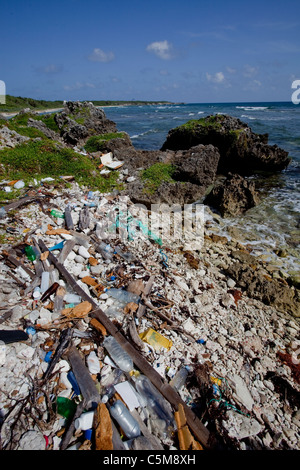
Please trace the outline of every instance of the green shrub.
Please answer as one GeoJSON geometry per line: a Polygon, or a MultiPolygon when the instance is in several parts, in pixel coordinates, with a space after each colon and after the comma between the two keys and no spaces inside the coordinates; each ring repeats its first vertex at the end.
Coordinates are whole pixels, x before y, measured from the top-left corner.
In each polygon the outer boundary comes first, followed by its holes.
{"type": "Polygon", "coordinates": [[[152,164],[152,166],[141,172],[141,178],[145,183],[144,187],[146,192],[153,194],[158,188],[162,182],[174,182],[172,177],[174,173],[174,168],[172,164],[158,163],[152,164]]]}
{"type": "Polygon", "coordinates": [[[85,145],[85,149],[86,151],[91,153],[101,151],[105,149],[105,145],[109,140],[117,138],[124,138],[124,133],[120,132],[118,133],[108,133],[90,137],[87,141],[85,145]]]}

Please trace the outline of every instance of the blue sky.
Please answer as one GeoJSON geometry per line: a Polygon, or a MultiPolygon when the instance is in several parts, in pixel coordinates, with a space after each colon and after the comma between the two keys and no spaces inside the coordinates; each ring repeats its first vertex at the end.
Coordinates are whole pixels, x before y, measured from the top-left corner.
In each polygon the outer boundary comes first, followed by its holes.
{"type": "Polygon", "coordinates": [[[226,0],[126,0],[105,1],[99,0],[54,0],[50,2],[43,0],[1,0],[0,9],[1,24],[0,33],[0,80],[5,81],[7,94],[43,99],[92,100],[167,100],[175,102],[225,102],[290,101],[292,92],[291,87],[293,81],[300,78],[300,2],[295,0],[252,0],[246,1],[226,0]]]}

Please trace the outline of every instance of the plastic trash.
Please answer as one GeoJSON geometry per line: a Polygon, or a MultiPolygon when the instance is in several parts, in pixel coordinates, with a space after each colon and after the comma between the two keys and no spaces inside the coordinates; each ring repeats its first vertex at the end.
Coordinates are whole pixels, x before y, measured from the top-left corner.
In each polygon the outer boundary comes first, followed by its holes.
{"type": "Polygon", "coordinates": [[[93,433],[93,429],[88,429],[84,431],[84,438],[87,440],[91,440],[92,438],[93,433]]]}
{"type": "Polygon", "coordinates": [[[100,371],[100,364],[99,359],[96,354],[95,351],[93,351],[87,356],[87,360],[86,358],[88,368],[91,374],[98,374],[100,371]]]}
{"type": "Polygon", "coordinates": [[[65,214],[60,211],[53,209],[53,211],[52,209],[50,213],[53,217],[58,218],[62,218],[66,217],[63,215],[65,214]]]}
{"type": "Polygon", "coordinates": [[[28,259],[28,260],[32,261],[36,260],[36,253],[32,246],[28,245],[29,246],[26,246],[24,250],[26,255],[28,259]]]}
{"type": "Polygon", "coordinates": [[[147,408],[149,412],[150,418],[158,422],[158,426],[156,430],[157,434],[159,434],[165,437],[173,430],[175,426],[175,422],[170,404],[166,400],[146,376],[141,374],[133,378],[134,380],[136,389],[141,396],[144,400],[147,408]]]}
{"type": "Polygon", "coordinates": [[[5,207],[1,207],[0,210],[0,219],[4,219],[3,218],[7,217],[7,213],[5,209],[3,208],[5,207]]]}
{"type": "Polygon", "coordinates": [[[75,395],[80,396],[81,394],[81,392],[78,384],[74,374],[72,370],[70,370],[67,375],[67,378],[71,384],[75,395]]]}
{"type": "Polygon", "coordinates": [[[129,372],[133,370],[133,362],[129,355],[124,350],[115,339],[113,336],[109,336],[104,339],[103,344],[104,347],[108,352],[111,358],[119,368],[125,372],[129,372]]]}
{"type": "Polygon", "coordinates": [[[102,242],[97,246],[96,250],[101,253],[101,254],[105,260],[110,260],[113,258],[114,250],[109,244],[102,242]]]}
{"type": "Polygon", "coordinates": [[[25,331],[19,330],[1,330],[0,333],[0,341],[2,341],[6,344],[8,344],[16,342],[24,341],[28,340],[29,336],[28,335],[25,331]]]}
{"type": "Polygon", "coordinates": [[[151,328],[149,328],[144,332],[140,333],[139,336],[142,340],[152,346],[156,350],[158,351],[163,347],[168,350],[172,347],[173,343],[162,335],[151,328]]]}
{"type": "Polygon", "coordinates": [[[121,288],[120,289],[114,288],[112,288],[107,291],[108,295],[119,301],[124,303],[125,304],[132,302],[137,303],[140,301],[140,296],[131,292],[129,292],[121,288]]]}
{"type": "Polygon", "coordinates": [[[109,409],[111,415],[118,423],[121,427],[127,438],[130,439],[140,436],[141,433],[139,425],[128,409],[121,400],[117,400],[109,409]]]}
{"type": "Polygon", "coordinates": [[[57,397],[56,401],[57,413],[66,418],[67,419],[72,419],[76,410],[77,406],[75,402],[65,397],[57,397]]]}
{"type": "Polygon", "coordinates": [[[170,385],[178,391],[182,388],[186,381],[189,371],[187,367],[182,367],[182,368],[178,370],[174,377],[172,379],[169,384],[170,385]]]}
{"type": "Polygon", "coordinates": [[[42,273],[41,280],[41,287],[40,285],[41,292],[42,294],[48,290],[49,286],[50,275],[49,271],[45,271],[42,273]]]}
{"type": "Polygon", "coordinates": [[[66,295],[64,297],[64,301],[68,304],[76,304],[81,303],[81,297],[79,295],[71,293],[66,293],[66,295]]]}
{"type": "Polygon", "coordinates": [[[20,189],[24,187],[25,185],[24,181],[20,180],[18,181],[14,184],[14,188],[16,189],[20,189]]]}
{"type": "Polygon", "coordinates": [[[76,429],[81,429],[79,430],[85,431],[92,428],[93,424],[94,416],[94,411],[89,411],[81,414],[81,416],[75,420],[74,424],[76,429]]]}
{"type": "Polygon", "coordinates": [[[33,293],[33,295],[32,293],[34,299],[37,300],[41,298],[41,291],[39,286],[38,286],[34,288],[33,293]]]}

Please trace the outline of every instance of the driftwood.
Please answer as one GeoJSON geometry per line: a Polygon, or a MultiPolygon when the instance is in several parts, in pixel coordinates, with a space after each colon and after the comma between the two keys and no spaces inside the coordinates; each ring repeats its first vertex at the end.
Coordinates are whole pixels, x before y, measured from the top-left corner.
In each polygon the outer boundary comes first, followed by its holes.
{"type": "MultiPolygon", "coordinates": [[[[208,430],[181,398],[179,394],[169,384],[165,383],[162,377],[119,331],[117,328],[99,307],[93,299],[78,285],[76,281],[56,258],[50,251],[49,259],[56,267],[60,272],[65,281],[69,283],[73,290],[84,299],[90,302],[94,310],[90,314],[91,318],[96,318],[116,340],[131,357],[135,365],[141,372],[147,376],[152,383],[167,400],[174,406],[177,411],[179,404],[182,404],[186,417],[187,423],[197,440],[206,448],[211,449],[215,447],[216,443],[214,438],[208,430]]],[[[39,240],[39,245],[44,252],[48,249],[42,240],[39,240]]]]}
{"type": "Polygon", "coordinates": [[[58,346],[54,354],[52,361],[51,361],[49,366],[44,375],[43,379],[46,380],[49,376],[60,359],[62,355],[68,347],[71,340],[72,335],[72,331],[69,327],[68,329],[62,331],[60,341],[58,346]]]}
{"type": "Polygon", "coordinates": [[[96,404],[97,405],[100,401],[100,397],[99,393],[91,376],[88,369],[85,364],[79,352],[75,346],[71,346],[67,352],[67,356],[70,363],[75,376],[82,395],[86,404],[87,408],[91,407],[96,404]]]}

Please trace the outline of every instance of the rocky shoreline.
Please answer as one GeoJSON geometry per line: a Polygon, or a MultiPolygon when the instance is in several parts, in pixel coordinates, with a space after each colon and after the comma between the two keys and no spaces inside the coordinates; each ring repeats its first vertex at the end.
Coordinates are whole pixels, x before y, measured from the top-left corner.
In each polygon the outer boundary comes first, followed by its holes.
{"type": "MultiPolygon", "coordinates": [[[[41,248],[41,239],[86,294],[92,298],[117,329],[138,351],[165,383],[169,383],[176,372],[187,366],[189,373],[178,394],[217,442],[220,448],[228,450],[299,450],[299,407],[300,387],[299,364],[300,339],[299,330],[299,288],[271,264],[256,257],[236,238],[229,239],[217,233],[219,226],[217,213],[207,208],[211,216],[204,225],[204,242],[199,250],[186,250],[181,240],[159,243],[136,227],[130,239],[107,240],[113,249],[111,257],[97,249],[102,240],[101,230],[109,212],[125,202],[137,219],[140,215],[135,203],[144,203],[145,214],[151,203],[164,202],[180,204],[207,197],[207,191],[214,181],[222,151],[210,144],[197,143],[190,148],[178,150],[138,151],[132,146],[128,136],[109,139],[102,151],[112,153],[115,159],[126,163],[119,169],[119,179],[124,182],[124,190],[103,194],[71,181],[69,188],[41,185],[23,194],[25,205],[7,207],[7,216],[2,221],[2,229],[14,228],[23,239],[13,245],[7,243],[2,246],[1,277],[1,331],[21,330],[28,334],[28,339],[5,344],[1,351],[1,445],[4,450],[25,448],[54,449],[73,446],[86,450],[95,448],[95,441],[86,437],[84,432],[73,432],[66,445],[67,423],[64,417],[53,412],[52,406],[58,397],[71,398],[75,392],[66,377],[71,368],[67,352],[61,358],[48,381],[42,381],[50,364],[44,360],[46,355],[56,350],[63,331],[68,327],[73,333],[73,342],[85,362],[94,351],[100,368],[91,377],[100,397],[105,394],[114,369],[107,359],[102,342],[107,333],[104,327],[96,330],[91,310],[77,317],[64,302],[59,311],[54,308],[56,293],[52,294],[44,301],[34,299],[33,290],[40,285],[42,271],[50,272],[50,285],[56,282],[69,293],[74,292],[56,265],[45,255],[30,261],[24,253],[24,246],[29,245],[41,248]],[[145,181],[140,178],[141,169],[172,162],[176,169],[171,181],[164,181],[154,193],[145,193],[145,181]],[[139,304],[116,306],[109,294],[111,287],[126,289],[141,296],[139,304]],[[139,336],[150,327],[171,342],[171,347],[158,349],[141,340],[139,336]],[[69,207],[73,226],[69,229],[66,218],[53,217],[51,209],[65,214],[69,207]],[[68,243],[70,247],[62,257],[62,248],[68,243]]],[[[63,115],[56,115],[61,131],[59,138],[67,145],[82,147],[95,123],[90,121],[86,127],[69,117],[78,105],[70,105],[63,115]]],[[[240,182],[228,172],[222,192],[233,182],[236,191],[229,188],[226,208],[233,211],[245,210],[255,202],[256,192],[243,176],[240,182]]],[[[155,449],[180,449],[178,423],[172,438],[160,435],[145,408],[139,406],[136,410],[145,425],[144,435],[155,449]]],[[[106,123],[104,113],[97,112],[98,132],[116,132],[113,122],[106,123]]],[[[209,449],[208,442],[199,442],[209,449]]]]}

